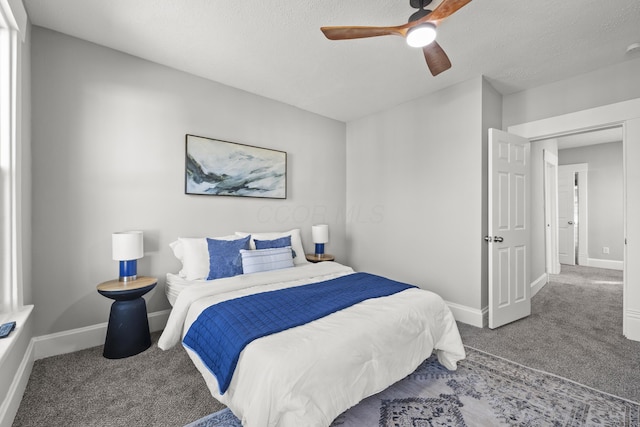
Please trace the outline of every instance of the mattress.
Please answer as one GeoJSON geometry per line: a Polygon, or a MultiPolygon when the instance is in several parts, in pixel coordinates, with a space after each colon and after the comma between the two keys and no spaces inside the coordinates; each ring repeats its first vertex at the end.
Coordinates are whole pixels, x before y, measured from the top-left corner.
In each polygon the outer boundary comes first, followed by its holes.
{"type": "Polygon", "coordinates": [[[181,291],[186,288],[193,285],[198,284],[206,284],[207,282],[211,283],[211,281],[201,280],[188,280],[183,278],[176,274],[172,273],[167,273],[166,277],[166,281],[165,292],[168,299],[171,305],[174,306],[176,300],[181,291]]]}

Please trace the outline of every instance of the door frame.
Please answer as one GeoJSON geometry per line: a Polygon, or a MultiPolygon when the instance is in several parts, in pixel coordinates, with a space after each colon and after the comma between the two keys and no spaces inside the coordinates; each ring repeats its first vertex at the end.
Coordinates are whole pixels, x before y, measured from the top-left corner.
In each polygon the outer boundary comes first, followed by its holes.
{"type": "Polygon", "coordinates": [[[580,164],[581,166],[574,170],[578,175],[578,203],[579,207],[578,230],[578,264],[588,266],[589,264],[588,241],[589,220],[588,215],[588,164],[580,164]]]}
{"type": "Polygon", "coordinates": [[[627,162],[632,162],[640,158],[640,98],[616,103],[510,126],[507,128],[508,132],[520,135],[533,141],[552,138],[578,132],[594,130],[621,125],[623,129],[623,185],[624,211],[623,215],[625,243],[623,266],[623,334],[629,339],[640,341],[640,267],[630,266],[627,262],[629,256],[640,257],[640,244],[633,245],[634,237],[640,243],[640,201],[638,196],[628,192],[630,173],[634,179],[631,184],[633,191],[637,191],[640,186],[640,177],[637,172],[627,167],[627,162]],[[633,141],[633,147],[628,144],[633,141]]]}
{"type": "Polygon", "coordinates": [[[545,148],[543,151],[544,175],[544,192],[545,214],[545,248],[546,270],[547,274],[559,274],[561,270],[558,253],[558,226],[557,222],[558,214],[558,158],[555,154],[545,148]]]}

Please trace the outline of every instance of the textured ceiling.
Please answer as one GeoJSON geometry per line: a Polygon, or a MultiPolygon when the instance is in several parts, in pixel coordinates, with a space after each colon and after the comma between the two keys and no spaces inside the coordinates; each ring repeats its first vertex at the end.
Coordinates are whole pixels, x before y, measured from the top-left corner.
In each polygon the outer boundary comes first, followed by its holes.
{"type": "MultiPolygon", "coordinates": [[[[349,121],[402,103],[464,80],[483,75],[504,95],[639,57],[640,53],[625,54],[627,46],[640,40],[640,0],[568,0],[562,1],[474,0],[439,26],[438,41],[448,54],[454,66],[435,78],[429,73],[420,50],[409,48],[402,38],[391,36],[345,41],[328,41],[318,28],[327,25],[398,25],[404,23],[413,11],[408,0],[331,0],[315,1],[275,0],[263,1],[201,0],[23,0],[32,23],[80,38],[342,121],[349,121]]],[[[441,1],[434,0],[432,8],[441,1]]]]}

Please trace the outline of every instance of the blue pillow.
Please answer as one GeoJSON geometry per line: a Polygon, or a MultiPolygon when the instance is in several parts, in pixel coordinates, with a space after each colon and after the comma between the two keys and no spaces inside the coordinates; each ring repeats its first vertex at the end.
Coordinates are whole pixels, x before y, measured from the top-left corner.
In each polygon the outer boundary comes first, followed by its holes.
{"type": "Polygon", "coordinates": [[[240,252],[241,249],[249,249],[250,236],[245,236],[247,237],[235,240],[219,240],[206,238],[208,247],[210,268],[207,280],[211,280],[220,278],[236,276],[243,273],[242,264],[242,258],[240,252]]]}
{"type": "MultiPolygon", "coordinates": [[[[289,235],[283,237],[272,240],[254,240],[255,245],[257,249],[266,249],[277,248],[290,247],[292,246],[291,241],[291,236],[289,235]]],[[[297,253],[292,249],[292,257],[295,258],[297,253]]]]}

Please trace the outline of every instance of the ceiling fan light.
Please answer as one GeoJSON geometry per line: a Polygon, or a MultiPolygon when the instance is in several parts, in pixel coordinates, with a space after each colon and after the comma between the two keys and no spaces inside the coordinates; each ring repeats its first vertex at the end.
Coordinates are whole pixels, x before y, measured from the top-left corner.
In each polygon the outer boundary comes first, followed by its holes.
{"type": "Polygon", "coordinates": [[[406,37],[406,41],[409,46],[414,47],[423,47],[428,45],[434,41],[436,37],[436,29],[435,25],[427,22],[414,27],[409,30],[406,37]]]}

